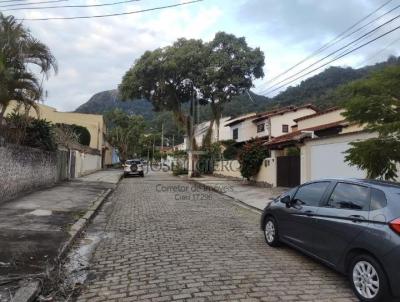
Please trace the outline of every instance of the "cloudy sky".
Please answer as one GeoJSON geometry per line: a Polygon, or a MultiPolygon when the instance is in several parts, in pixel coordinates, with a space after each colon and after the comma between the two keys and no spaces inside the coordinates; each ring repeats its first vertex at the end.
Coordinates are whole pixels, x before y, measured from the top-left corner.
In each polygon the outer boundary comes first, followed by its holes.
{"type": "MultiPolygon", "coordinates": [[[[24,21],[34,35],[49,46],[58,60],[59,66],[59,73],[48,80],[44,85],[49,94],[44,103],[63,111],[70,111],[87,101],[94,93],[116,88],[125,72],[144,51],[168,45],[179,37],[200,38],[206,41],[211,40],[217,31],[225,31],[240,36],[245,36],[250,46],[254,47],[259,46],[266,55],[265,78],[257,82],[254,92],[264,92],[272,85],[268,81],[295,64],[381,5],[388,0],[205,0],[199,3],[157,11],[116,17],[81,20],[24,21]]],[[[91,15],[133,11],[185,2],[177,0],[143,0],[110,7],[36,10],[4,11],[5,14],[12,14],[20,18],[32,18],[91,15]]],[[[358,67],[386,59],[389,54],[400,55],[399,30],[346,57],[337,61],[331,65],[358,67]]],[[[325,51],[321,57],[353,40],[378,25],[396,16],[400,12],[400,8],[332,48],[325,51]]],[[[117,0],[67,0],[53,5],[97,4],[108,3],[117,0]]],[[[371,39],[399,25],[400,21],[397,19],[366,38],[371,39]]],[[[398,0],[394,0],[362,24],[364,24],[400,4],[398,0]]],[[[299,71],[314,61],[307,61],[304,65],[297,67],[299,71]]],[[[369,40],[364,38],[358,45],[369,40]]]]}

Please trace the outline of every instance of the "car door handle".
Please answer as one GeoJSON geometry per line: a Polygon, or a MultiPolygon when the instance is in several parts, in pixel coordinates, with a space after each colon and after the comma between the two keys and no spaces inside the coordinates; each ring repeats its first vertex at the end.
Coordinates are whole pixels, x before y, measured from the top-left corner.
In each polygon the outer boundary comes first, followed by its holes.
{"type": "Polygon", "coordinates": [[[352,222],[358,223],[363,222],[361,221],[366,219],[363,216],[359,215],[352,215],[348,217],[352,220],[352,222]]]}
{"type": "Polygon", "coordinates": [[[307,214],[305,215],[311,217],[314,215],[314,211],[308,210],[303,213],[307,214]]]}

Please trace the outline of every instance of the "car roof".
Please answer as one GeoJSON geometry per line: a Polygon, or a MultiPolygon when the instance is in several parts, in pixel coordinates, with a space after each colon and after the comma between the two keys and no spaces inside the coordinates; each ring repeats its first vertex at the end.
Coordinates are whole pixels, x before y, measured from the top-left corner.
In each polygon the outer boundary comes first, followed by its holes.
{"type": "Polygon", "coordinates": [[[341,181],[346,182],[355,183],[383,190],[387,190],[391,191],[393,190],[397,191],[400,190],[400,183],[393,182],[381,180],[368,179],[352,178],[328,178],[330,179],[326,179],[314,180],[307,183],[311,183],[323,181],[334,181],[339,182],[341,181]]]}

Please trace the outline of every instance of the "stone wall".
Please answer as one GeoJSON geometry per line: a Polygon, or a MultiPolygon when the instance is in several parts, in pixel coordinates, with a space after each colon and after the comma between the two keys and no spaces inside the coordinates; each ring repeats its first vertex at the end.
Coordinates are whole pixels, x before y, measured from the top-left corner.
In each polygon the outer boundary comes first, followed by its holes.
{"type": "Polygon", "coordinates": [[[38,149],[31,148],[23,146],[8,144],[0,144],[0,203],[14,198],[21,194],[38,188],[44,186],[52,185],[59,181],[67,179],[69,172],[69,151],[48,152],[38,149]]]}

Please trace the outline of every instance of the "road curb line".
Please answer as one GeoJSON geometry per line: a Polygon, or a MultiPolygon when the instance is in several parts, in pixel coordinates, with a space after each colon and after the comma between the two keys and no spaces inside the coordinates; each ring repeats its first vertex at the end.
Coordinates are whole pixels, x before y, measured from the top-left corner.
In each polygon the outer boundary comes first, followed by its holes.
{"type": "Polygon", "coordinates": [[[112,193],[113,189],[107,189],[101,193],[88,209],[84,216],[83,216],[71,226],[71,228],[69,232],[70,236],[68,240],[64,245],[61,250],[58,256],[58,259],[62,259],[66,254],[74,243],[75,241],[97,213],[99,209],[107,198],[112,193]]]}
{"type": "MultiPolygon", "coordinates": [[[[82,232],[87,226],[91,221],[105,201],[115,189],[123,177],[123,173],[113,189],[110,188],[105,190],[93,201],[91,206],[89,207],[84,216],[83,216],[71,226],[71,230],[69,231],[70,237],[66,243],[62,247],[57,257],[58,260],[63,259],[68,252],[82,232]]],[[[31,281],[33,282],[29,282],[24,286],[19,288],[15,293],[12,299],[13,302],[30,302],[34,301],[41,290],[40,282],[36,281],[31,281]]]]}

